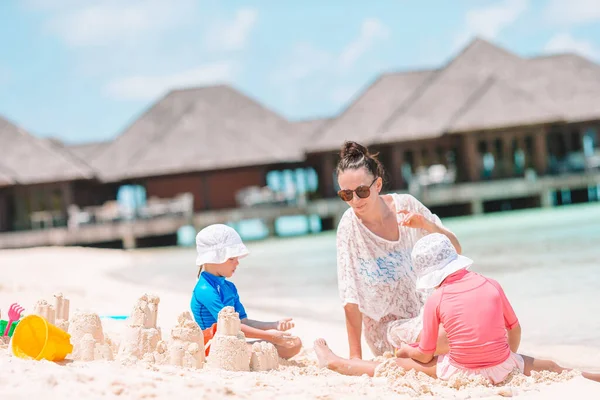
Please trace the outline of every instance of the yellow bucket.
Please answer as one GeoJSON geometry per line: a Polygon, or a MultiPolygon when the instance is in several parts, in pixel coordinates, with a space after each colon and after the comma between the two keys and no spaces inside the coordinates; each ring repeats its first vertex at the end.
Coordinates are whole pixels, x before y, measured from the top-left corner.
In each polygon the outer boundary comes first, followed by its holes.
{"type": "Polygon", "coordinates": [[[45,359],[51,361],[60,361],[65,359],[66,355],[72,352],[73,347],[70,341],[70,335],[66,332],[55,326],[49,323],[42,317],[35,315],[28,315],[21,320],[13,333],[11,346],[13,354],[19,358],[40,360],[45,359]]]}

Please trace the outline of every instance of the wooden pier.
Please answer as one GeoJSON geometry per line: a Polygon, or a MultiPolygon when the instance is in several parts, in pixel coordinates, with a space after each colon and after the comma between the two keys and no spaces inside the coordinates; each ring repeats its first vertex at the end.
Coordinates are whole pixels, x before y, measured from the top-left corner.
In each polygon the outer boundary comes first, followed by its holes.
{"type": "MultiPolygon", "coordinates": [[[[99,224],[82,225],[75,228],[62,227],[14,232],[0,233],[0,248],[19,248],[47,246],[91,245],[95,244],[121,242],[124,248],[136,248],[138,241],[175,234],[181,227],[190,225],[198,229],[210,224],[236,222],[251,219],[259,219],[264,221],[274,235],[274,221],[281,216],[316,215],[327,222],[326,227],[335,228],[344,211],[348,208],[347,204],[336,198],[311,201],[301,206],[268,206],[201,212],[189,217],[169,216],[99,224]]],[[[600,188],[600,171],[581,174],[539,177],[534,179],[514,179],[420,188],[417,192],[412,193],[435,212],[450,207],[463,207],[462,215],[485,213],[486,203],[502,201],[508,202],[523,199],[529,201],[525,207],[550,207],[554,205],[554,194],[561,191],[584,190],[591,187],[600,188]]],[[[598,192],[594,200],[599,199],[598,192]]]]}

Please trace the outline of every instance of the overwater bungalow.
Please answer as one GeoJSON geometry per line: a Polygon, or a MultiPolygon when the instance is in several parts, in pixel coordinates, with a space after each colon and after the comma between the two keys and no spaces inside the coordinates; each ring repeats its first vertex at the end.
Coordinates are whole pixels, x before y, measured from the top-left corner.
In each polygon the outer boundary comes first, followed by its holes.
{"type": "Polygon", "coordinates": [[[270,171],[303,166],[305,156],[301,145],[310,128],[302,124],[294,124],[232,87],[220,85],[171,91],[147,110],[91,161],[101,181],[107,183],[138,185],[145,189],[146,197],[172,198],[183,193],[193,194],[193,211],[213,210],[238,207],[239,203],[236,196],[241,189],[254,186],[260,188],[267,186],[266,177],[270,171]]]}
{"type": "Polygon", "coordinates": [[[0,117],[0,231],[24,230],[33,228],[66,225],[69,205],[76,204],[83,206],[96,205],[115,196],[108,187],[96,182],[94,170],[84,161],[52,140],[37,138],[6,119],[0,117]]]}
{"type": "MultiPolygon", "coordinates": [[[[333,197],[337,188],[333,173],[337,153],[344,140],[354,140],[370,146],[378,151],[389,172],[388,187],[392,190],[409,190],[411,183],[418,188],[434,183],[455,184],[549,175],[573,172],[598,171],[600,154],[600,66],[574,54],[524,58],[478,38],[445,65],[436,69],[387,73],[382,75],[357,96],[340,114],[316,131],[308,146],[308,159],[320,167],[321,197],[333,197]]],[[[445,202],[450,204],[456,201],[450,195],[445,202]]]]}

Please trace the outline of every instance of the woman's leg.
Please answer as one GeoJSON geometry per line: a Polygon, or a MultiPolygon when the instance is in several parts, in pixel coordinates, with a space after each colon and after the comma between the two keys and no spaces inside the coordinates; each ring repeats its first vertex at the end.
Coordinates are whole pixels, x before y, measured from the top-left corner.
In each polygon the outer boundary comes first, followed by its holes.
{"type": "MultiPolygon", "coordinates": [[[[338,356],[333,353],[326,343],[324,339],[317,339],[314,344],[314,348],[318,358],[320,367],[329,369],[344,375],[359,376],[366,374],[372,377],[377,366],[382,363],[374,361],[369,361],[358,359],[345,359],[338,356]]],[[[435,378],[437,357],[426,365],[410,359],[402,358],[396,358],[396,364],[406,370],[414,370],[422,372],[435,378]]]]}
{"type": "MultiPolygon", "coordinates": [[[[524,360],[524,375],[530,376],[532,371],[540,372],[541,371],[548,371],[558,373],[565,371],[569,371],[572,369],[560,367],[556,362],[549,360],[542,360],[527,356],[521,355],[524,360]]],[[[583,372],[582,376],[593,381],[600,382],[600,374],[598,374],[583,372]]]]}

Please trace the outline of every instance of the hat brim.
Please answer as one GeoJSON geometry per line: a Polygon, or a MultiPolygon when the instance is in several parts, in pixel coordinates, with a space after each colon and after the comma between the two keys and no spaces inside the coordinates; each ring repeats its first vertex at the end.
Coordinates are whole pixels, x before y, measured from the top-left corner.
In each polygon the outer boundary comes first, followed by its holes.
{"type": "Polygon", "coordinates": [[[230,258],[236,257],[241,258],[249,255],[249,251],[243,243],[240,243],[235,245],[229,246],[219,249],[209,250],[197,255],[196,261],[196,265],[199,266],[205,264],[220,264],[226,262],[230,258]]]}
{"type": "Polygon", "coordinates": [[[456,259],[449,263],[444,268],[433,271],[418,278],[416,282],[416,290],[427,290],[432,289],[440,285],[446,277],[462,269],[469,269],[473,262],[470,258],[460,255],[456,259]]]}

